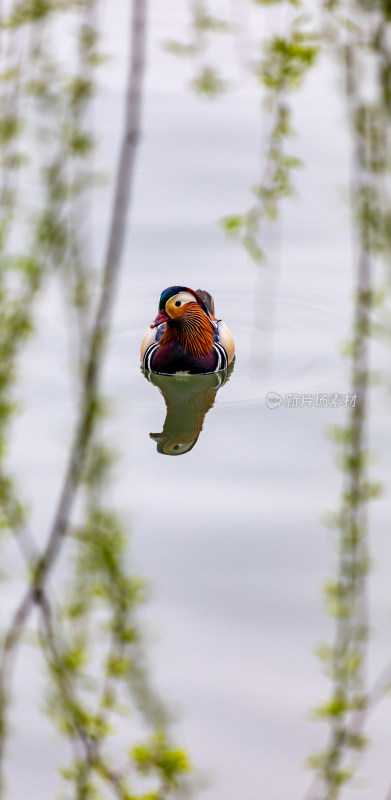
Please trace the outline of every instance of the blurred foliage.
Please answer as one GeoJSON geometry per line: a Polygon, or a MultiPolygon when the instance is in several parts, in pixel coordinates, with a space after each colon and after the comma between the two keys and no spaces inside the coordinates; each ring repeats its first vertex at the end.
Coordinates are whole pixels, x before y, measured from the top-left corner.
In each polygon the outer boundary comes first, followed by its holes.
{"type": "MultiPolygon", "coordinates": [[[[35,608],[37,612],[37,645],[45,663],[47,677],[46,710],[62,736],[69,742],[69,762],[61,768],[67,796],[83,799],[113,796],[126,800],[168,800],[184,793],[190,768],[186,754],[171,743],[169,714],[150,686],[137,608],[145,595],[142,581],[129,571],[128,532],[116,511],[111,508],[106,497],[115,456],[105,442],[104,423],[108,407],[99,384],[115,290],[114,269],[118,272],[122,243],[118,221],[127,208],[114,205],[107,260],[102,271],[90,265],[84,222],[88,214],[89,196],[97,178],[91,163],[95,145],[90,110],[102,57],[97,26],[97,0],[18,0],[3,7],[0,30],[0,523],[2,534],[15,536],[27,568],[28,586],[8,626],[2,633],[0,667],[0,795],[6,797],[8,784],[4,777],[5,750],[10,731],[10,700],[17,652],[32,629],[26,628],[35,608]],[[30,510],[8,468],[8,443],[16,412],[15,391],[20,356],[34,330],[36,302],[51,282],[59,280],[71,321],[78,403],[74,436],[65,470],[64,482],[46,544],[40,552],[30,528],[30,510]],[[50,573],[60,555],[68,559],[66,594],[53,601],[50,573]],[[31,208],[23,187],[36,186],[31,208]]],[[[126,128],[120,158],[128,157],[126,149],[137,147],[145,29],[146,1],[134,0],[127,108],[133,137],[126,128]]],[[[130,182],[132,175],[119,168],[119,180],[130,182]]],[[[117,185],[117,196],[127,197],[117,185]]],[[[200,18],[200,27],[211,23],[200,18]]]]}
{"type": "Polygon", "coordinates": [[[388,691],[391,684],[391,666],[387,666],[371,687],[368,682],[368,642],[369,632],[368,575],[370,564],[368,503],[382,494],[382,485],[369,480],[368,473],[370,460],[368,450],[369,395],[373,377],[370,369],[371,337],[379,331],[378,318],[388,292],[375,286],[380,265],[384,268],[380,279],[385,287],[389,281],[389,217],[391,202],[388,189],[390,118],[390,106],[388,96],[388,77],[391,66],[391,50],[389,46],[388,11],[384,4],[369,4],[358,1],[324,3],[324,25],[325,39],[339,63],[345,89],[352,153],[351,200],[356,256],[356,283],[352,339],[344,350],[351,363],[352,389],[357,396],[356,407],[351,408],[345,426],[334,428],[333,437],[339,452],[338,463],[344,478],[340,508],[329,522],[338,533],[338,554],[335,577],[326,583],[324,593],[326,611],[335,619],[335,636],[333,644],[319,646],[318,653],[331,683],[330,697],[315,709],[315,716],[329,724],[329,739],[324,749],[311,757],[309,762],[316,775],[308,797],[335,800],[340,797],[346,785],[355,775],[367,742],[366,729],[368,717],[388,691]],[[370,93],[361,78],[365,74],[373,76],[370,93]]]}
{"type": "Polygon", "coordinates": [[[253,187],[253,193],[256,199],[255,203],[243,214],[226,216],[222,221],[223,227],[228,234],[239,238],[253,260],[258,263],[264,259],[265,255],[260,243],[261,226],[266,219],[274,220],[278,217],[280,201],[293,194],[292,171],[301,167],[301,162],[296,157],[285,152],[286,141],[295,133],[292,126],[292,114],[289,102],[289,93],[300,87],[308,71],[315,62],[318,54],[317,33],[300,28],[304,19],[300,15],[293,19],[286,36],[272,36],[263,46],[261,59],[255,65],[255,72],[257,79],[265,91],[264,104],[272,120],[265,153],[265,166],[261,181],[253,187]]]}
{"type": "Polygon", "coordinates": [[[204,0],[194,0],[191,4],[191,21],[189,27],[188,42],[182,42],[175,40],[169,40],[164,43],[165,49],[173,55],[181,57],[187,57],[203,61],[190,86],[199,94],[205,97],[214,98],[227,90],[228,84],[226,80],[221,77],[219,69],[213,64],[205,63],[205,58],[210,49],[214,34],[226,34],[231,32],[232,26],[225,20],[210,13],[204,0]]]}
{"type": "MultiPolygon", "coordinates": [[[[320,47],[320,35],[306,4],[300,0],[259,0],[254,4],[261,6],[281,5],[284,9],[289,7],[293,13],[285,34],[272,35],[259,46],[260,55],[253,60],[250,51],[247,56],[247,67],[256,79],[261,89],[264,107],[270,118],[270,130],[262,157],[264,164],[261,180],[251,189],[256,201],[243,213],[230,214],[221,220],[222,227],[229,236],[239,240],[243,245],[255,263],[263,262],[265,255],[261,242],[261,227],[264,220],[274,220],[278,217],[280,202],[294,193],[292,171],[301,167],[301,160],[286,152],[286,143],[294,134],[290,101],[290,94],[301,87],[308,72],[316,62],[320,47]]],[[[192,7],[189,42],[185,44],[178,42],[169,42],[166,46],[173,55],[185,56],[205,61],[198,69],[191,86],[198,94],[213,98],[230,88],[230,82],[221,77],[217,66],[211,67],[205,60],[212,49],[212,38],[205,35],[220,32],[236,34],[235,26],[214,17],[205,7],[203,3],[195,2],[192,7]],[[200,26],[200,19],[207,21],[200,26]]]]}
{"type": "Polygon", "coordinates": [[[208,66],[204,66],[201,71],[192,83],[193,88],[197,91],[198,94],[213,98],[217,95],[224,93],[228,83],[219,77],[219,73],[212,67],[208,66]]]}

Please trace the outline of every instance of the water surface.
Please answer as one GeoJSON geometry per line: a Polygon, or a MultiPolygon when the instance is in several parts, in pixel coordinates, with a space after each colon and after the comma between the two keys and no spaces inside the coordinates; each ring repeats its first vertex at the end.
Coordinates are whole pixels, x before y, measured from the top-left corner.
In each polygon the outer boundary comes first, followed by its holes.
{"type": "MultiPolygon", "coordinates": [[[[163,38],[181,31],[184,13],[178,0],[167,5],[153,4],[144,128],[123,274],[105,373],[105,387],[112,403],[110,429],[121,456],[112,497],[131,524],[134,566],[151,585],[151,600],[144,614],[151,641],[149,650],[152,671],[164,697],[178,713],[177,735],[208,780],[199,800],[283,800],[303,797],[309,778],[303,766],[306,757],[322,743],[327,732],[309,720],[308,710],[323,698],[328,688],[313,653],[315,644],[332,633],[332,623],[323,615],[320,586],[333,567],[335,552],[332,535],[321,525],[322,512],[335,508],[341,483],[324,430],[343,418],[343,410],[311,408],[266,408],[266,393],[345,393],[350,387],[339,347],[348,334],[351,314],[352,269],[346,204],[348,155],[342,108],[332,73],[322,64],[295,103],[297,138],[292,147],[307,163],[298,180],[299,199],[285,204],[277,248],[269,231],[272,261],[260,272],[237,245],[226,241],[216,222],[222,215],[244,209],[249,201],[249,187],[257,181],[260,137],[259,100],[251,85],[215,103],[203,104],[186,91],[187,66],[181,68],[157,47],[163,38]],[[231,379],[218,389],[194,445],[179,457],[169,458],[149,435],[163,431],[166,409],[163,393],[143,376],[139,364],[139,346],[143,333],[155,315],[160,291],[173,283],[204,288],[214,295],[217,315],[229,324],[238,349],[231,379]]],[[[12,461],[29,498],[34,499],[34,526],[42,540],[58,492],[73,415],[73,397],[65,372],[71,355],[62,324],[60,299],[52,288],[40,307],[38,333],[25,358],[21,395],[23,413],[13,441],[12,461]]],[[[50,767],[59,763],[63,751],[46,723],[38,722],[36,693],[41,691],[40,665],[36,670],[19,669],[17,684],[18,713],[10,760],[13,800],[28,796],[49,800],[58,781],[50,767]]],[[[110,50],[115,42],[116,57],[107,69],[96,112],[103,161],[108,173],[112,170],[121,123],[126,4],[121,0],[106,25],[110,50]]],[[[371,593],[375,637],[371,652],[370,671],[375,674],[389,654],[389,497],[385,497],[372,511],[374,570],[371,593]]],[[[386,706],[371,721],[374,743],[363,768],[363,800],[384,797],[388,783],[387,760],[389,725],[386,706]]],[[[379,454],[375,474],[390,474],[390,401],[380,389],[373,400],[372,441],[379,454]]],[[[101,260],[111,192],[100,190],[93,208],[93,251],[101,260]]],[[[8,586],[10,608],[17,598],[17,573],[8,586]]]]}

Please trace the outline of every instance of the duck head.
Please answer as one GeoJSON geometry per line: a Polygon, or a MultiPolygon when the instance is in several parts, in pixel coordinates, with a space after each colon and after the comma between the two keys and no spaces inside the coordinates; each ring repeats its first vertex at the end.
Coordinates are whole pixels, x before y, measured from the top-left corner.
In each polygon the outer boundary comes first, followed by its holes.
{"type": "Polygon", "coordinates": [[[150,326],[153,328],[165,323],[163,334],[160,340],[160,347],[164,348],[168,346],[178,346],[182,351],[195,357],[201,358],[212,352],[214,329],[210,313],[203,299],[195,292],[185,287],[179,286],[174,286],[164,290],[161,295],[158,314],[150,326]]]}
{"type": "Polygon", "coordinates": [[[210,314],[202,298],[195,292],[187,287],[179,286],[172,286],[164,290],[160,296],[159,309],[157,316],[151,324],[151,329],[165,323],[180,324],[185,318],[190,311],[194,312],[194,303],[210,320],[210,314]],[[191,303],[193,308],[188,308],[191,303]]]}

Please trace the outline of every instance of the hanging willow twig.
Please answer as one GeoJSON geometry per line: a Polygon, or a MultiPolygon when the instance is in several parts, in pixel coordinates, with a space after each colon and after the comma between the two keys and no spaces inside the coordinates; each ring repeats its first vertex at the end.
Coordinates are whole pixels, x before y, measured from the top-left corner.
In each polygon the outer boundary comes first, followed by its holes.
{"type": "MultiPolygon", "coordinates": [[[[301,166],[300,160],[286,151],[287,140],[294,134],[290,95],[301,87],[308,73],[316,62],[320,47],[318,31],[309,21],[310,6],[299,0],[255,0],[253,4],[263,7],[279,5],[283,12],[290,11],[293,16],[286,32],[280,32],[267,38],[260,46],[261,55],[254,63],[249,52],[247,66],[255,76],[261,88],[264,107],[271,118],[270,131],[263,159],[262,177],[253,188],[254,201],[249,209],[244,212],[226,215],[221,221],[222,227],[229,236],[239,240],[256,263],[260,263],[265,257],[262,242],[261,228],[266,220],[277,220],[282,199],[293,195],[292,171],[301,166]]],[[[203,2],[196,1],[192,5],[190,29],[191,34],[187,43],[169,42],[165,47],[175,55],[203,61],[192,83],[192,87],[200,96],[215,97],[228,89],[229,83],[222,78],[218,69],[207,62],[211,38],[217,33],[237,32],[223,20],[214,16],[203,2]]]]}
{"type": "Polygon", "coordinates": [[[297,157],[286,152],[287,141],[293,135],[292,113],[289,95],[301,87],[309,71],[315,64],[319,51],[319,36],[317,31],[308,28],[308,23],[300,12],[303,4],[295,3],[299,12],[293,17],[287,32],[274,35],[265,42],[262,48],[262,55],[255,67],[256,76],[264,93],[264,106],[271,119],[270,132],[267,141],[262,178],[253,188],[255,202],[246,212],[227,216],[220,221],[225,232],[240,241],[248,252],[254,262],[259,263],[266,257],[261,243],[263,223],[267,220],[276,220],[279,214],[281,201],[293,194],[292,172],[303,165],[297,157]]]}
{"type": "Polygon", "coordinates": [[[369,532],[367,514],[368,502],[379,495],[381,487],[368,479],[368,431],[370,378],[370,339],[373,327],[373,315],[381,297],[374,284],[374,261],[379,256],[384,257],[388,249],[384,220],[388,213],[389,201],[384,190],[384,178],[389,168],[385,122],[387,116],[377,48],[372,45],[378,40],[378,32],[387,25],[387,15],[358,2],[324,4],[330,16],[327,22],[327,30],[340,61],[344,77],[353,154],[351,186],[351,202],[354,224],[355,287],[353,334],[347,350],[351,363],[352,394],[357,402],[349,410],[346,426],[335,429],[335,438],[341,449],[340,463],[344,474],[344,485],[340,509],[334,519],[334,526],[338,531],[339,548],[336,579],[326,583],[325,594],[327,609],[335,619],[335,639],[333,644],[319,647],[319,654],[332,683],[330,699],[315,709],[315,716],[329,725],[329,739],[323,751],[311,757],[310,764],[315,771],[315,779],[306,797],[318,800],[336,800],[355,773],[360,757],[366,746],[366,724],[369,716],[387,692],[391,676],[389,668],[384,670],[371,688],[368,684],[367,671],[368,634],[369,630],[368,609],[369,532]],[[371,60],[377,63],[373,102],[365,98],[360,76],[371,60]]]}

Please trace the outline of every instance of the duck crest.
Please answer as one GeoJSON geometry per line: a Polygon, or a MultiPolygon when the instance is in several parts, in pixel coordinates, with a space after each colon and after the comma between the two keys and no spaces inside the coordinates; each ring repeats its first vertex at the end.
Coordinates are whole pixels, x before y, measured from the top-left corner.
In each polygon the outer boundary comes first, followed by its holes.
{"type": "Polygon", "coordinates": [[[179,344],[184,351],[196,357],[201,357],[207,354],[212,350],[214,330],[212,323],[200,306],[195,303],[190,303],[184,309],[184,313],[179,319],[174,322],[170,320],[166,323],[164,333],[159,343],[161,348],[173,343],[179,344]]]}

